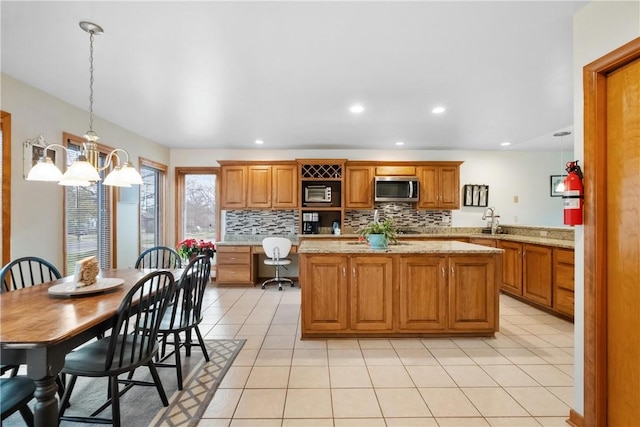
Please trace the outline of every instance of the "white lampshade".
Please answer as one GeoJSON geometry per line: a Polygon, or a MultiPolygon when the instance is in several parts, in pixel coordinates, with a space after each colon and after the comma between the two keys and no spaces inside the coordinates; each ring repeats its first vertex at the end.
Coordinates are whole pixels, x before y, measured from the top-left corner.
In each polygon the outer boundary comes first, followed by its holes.
{"type": "Polygon", "coordinates": [[[50,157],[43,158],[41,157],[37,164],[30,170],[26,179],[30,181],[39,181],[56,182],[61,180],[63,176],[62,172],[54,165],[50,157]]]}
{"type": "Polygon", "coordinates": [[[109,186],[126,187],[130,187],[131,183],[127,182],[126,177],[122,172],[122,168],[119,166],[117,166],[108,174],[102,184],[109,186]]]}
{"type": "Polygon", "coordinates": [[[123,176],[122,180],[131,184],[140,185],[144,183],[139,172],[134,168],[130,162],[126,162],[119,173],[123,176]]]}
{"type": "MultiPolygon", "coordinates": [[[[62,180],[67,182],[76,181],[97,181],[101,180],[100,176],[97,170],[88,161],[84,160],[77,160],[71,165],[63,175],[62,180]]],[[[64,185],[69,185],[67,184],[61,184],[64,185]]]]}

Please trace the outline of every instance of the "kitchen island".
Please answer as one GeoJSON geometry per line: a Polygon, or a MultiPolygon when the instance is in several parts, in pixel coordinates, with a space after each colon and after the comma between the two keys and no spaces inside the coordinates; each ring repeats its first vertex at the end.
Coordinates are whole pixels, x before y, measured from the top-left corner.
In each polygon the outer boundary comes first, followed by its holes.
{"type": "Polygon", "coordinates": [[[502,250],[458,241],[401,241],[384,249],[371,249],[366,244],[354,241],[309,239],[301,241],[298,251],[300,259],[300,283],[302,295],[302,337],[409,337],[452,336],[493,336],[499,327],[499,291],[502,280],[502,250]]]}

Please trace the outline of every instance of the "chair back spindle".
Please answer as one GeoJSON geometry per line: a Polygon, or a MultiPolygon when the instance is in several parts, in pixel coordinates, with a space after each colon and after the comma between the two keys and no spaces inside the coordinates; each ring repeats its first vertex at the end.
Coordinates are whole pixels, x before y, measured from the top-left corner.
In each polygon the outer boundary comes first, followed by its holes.
{"type": "Polygon", "coordinates": [[[166,269],[182,268],[182,263],[180,257],[176,250],[172,248],[164,246],[156,246],[143,251],[138,258],[135,264],[135,269],[144,268],[168,268],[166,269]]]}
{"type": "Polygon", "coordinates": [[[59,271],[53,264],[46,260],[38,257],[29,256],[16,259],[3,267],[0,271],[0,292],[7,292],[59,279],[62,277],[59,271]]]}

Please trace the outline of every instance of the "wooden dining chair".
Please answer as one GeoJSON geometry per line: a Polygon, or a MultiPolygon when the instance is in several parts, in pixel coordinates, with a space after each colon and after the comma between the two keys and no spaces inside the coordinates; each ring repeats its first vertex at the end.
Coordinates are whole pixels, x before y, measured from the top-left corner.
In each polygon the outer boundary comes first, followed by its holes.
{"type": "Polygon", "coordinates": [[[29,256],[16,259],[4,266],[0,271],[0,280],[1,288],[0,292],[7,292],[55,280],[61,278],[61,274],[53,264],[46,260],[38,257],[29,256]]]}
{"type": "MultiPolygon", "coordinates": [[[[0,271],[0,293],[13,291],[59,279],[62,277],[59,271],[53,264],[46,260],[35,256],[29,256],[18,258],[5,265],[0,271]]],[[[0,365],[0,375],[4,375],[8,371],[12,377],[17,376],[19,365],[3,365],[0,365]]],[[[62,379],[58,377],[56,380],[59,395],[62,396],[64,387],[62,379]]]]}
{"type": "Polygon", "coordinates": [[[172,248],[164,246],[157,246],[144,250],[138,258],[135,264],[135,269],[144,268],[182,268],[182,263],[180,257],[176,250],[172,248]]]}
{"type": "Polygon", "coordinates": [[[184,346],[186,358],[191,355],[191,347],[198,346],[202,350],[205,360],[209,362],[209,356],[198,325],[202,322],[202,306],[205,290],[210,278],[210,259],[208,255],[201,255],[196,257],[189,263],[178,282],[172,303],[167,309],[159,329],[159,334],[162,338],[163,349],[162,354],[162,359],[155,364],[159,367],[176,367],[178,389],[182,390],[183,384],[180,348],[184,346]],[[165,355],[165,350],[166,345],[173,345],[173,350],[165,355]],[[166,362],[173,354],[175,358],[175,364],[170,364],[166,362]],[[196,333],[197,343],[192,342],[192,332],[196,333]],[[182,332],[185,336],[184,341],[179,338],[182,332]],[[172,341],[168,341],[168,336],[172,336],[172,341]]]}
{"type": "Polygon", "coordinates": [[[131,288],[119,306],[110,335],[92,342],[66,355],[62,372],[69,375],[69,380],[60,405],[60,420],[79,422],[110,424],[120,427],[120,397],[134,385],[155,386],[165,407],[168,406],[168,401],[153,360],[159,349],[157,338],[161,321],[175,290],[173,274],[167,271],[155,271],[144,276],[131,288]],[[91,377],[109,377],[108,401],[88,417],[64,416],[64,414],[78,376],[91,377]],[[131,372],[142,365],[147,366],[154,382],[133,381],[118,379],[119,374],[131,372]],[[95,416],[111,405],[112,419],[102,418],[95,416]],[[119,385],[123,383],[125,385],[121,390],[119,385]]]}
{"type": "Polygon", "coordinates": [[[29,401],[34,397],[35,388],[35,384],[30,378],[20,376],[18,377],[0,378],[0,404],[1,420],[4,420],[17,411],[19,411],[27,426],[34,427],[34,419],[33,414],[28,405],[29,401]]]}

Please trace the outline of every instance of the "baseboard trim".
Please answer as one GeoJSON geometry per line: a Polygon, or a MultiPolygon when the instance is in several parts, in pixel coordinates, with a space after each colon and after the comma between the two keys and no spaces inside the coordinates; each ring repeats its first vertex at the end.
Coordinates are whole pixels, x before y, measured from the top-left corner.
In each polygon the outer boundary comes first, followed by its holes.
{"type": "Polygon", "coordinates": [[[583,416],[578,413],[573,409],[570,410],[569,418],[567,421],[568,424],[574,427],[583,427],[584,425],[584,420],[583,416]]]}

